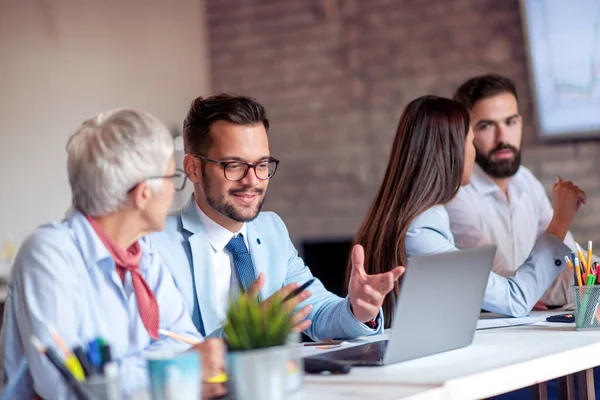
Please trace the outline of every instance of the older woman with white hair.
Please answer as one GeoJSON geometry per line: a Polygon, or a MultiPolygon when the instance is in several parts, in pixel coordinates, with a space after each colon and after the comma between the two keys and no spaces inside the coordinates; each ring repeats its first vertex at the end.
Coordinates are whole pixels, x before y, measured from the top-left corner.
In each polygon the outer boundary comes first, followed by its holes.
{"type": "MultiPolygon", "coordinates": [[[[185,351],[190,345],[159,336],[159,327],[202,342],[202,337],[195,328],[169,272],[145,235],[162,229],[176,189],[183,189],[185,174],[176,170],[173,155],[173,141],[167,128],[155,118],[142,112],[124,109],[102,113],[84,122],[68,141],[68,175],[72,193],[72,213],[62,222],[41,226],[24,242],[15,260],[1,339],[3,382],[15,387],[14,398],[30,399],[36,394],[44,398],[70,398],[72,394],[55,367],[31,345],[31,337],[36,336],[44,345],[55,347],[49,330],[56,329],[68,347],[85,346],[88,342],[101,338],[111,346],[113,360],[118,362],[122,394],[127,395],[147,386],[146,357],[152,353],[185,351]],[[20,378],[17,371],[24,358],[30,367],[20,378]]],[[[205,341],[196,348],[203,353],[204,374],[218,373],[222,367],[223,348],[221,342],[205,341]]]]}

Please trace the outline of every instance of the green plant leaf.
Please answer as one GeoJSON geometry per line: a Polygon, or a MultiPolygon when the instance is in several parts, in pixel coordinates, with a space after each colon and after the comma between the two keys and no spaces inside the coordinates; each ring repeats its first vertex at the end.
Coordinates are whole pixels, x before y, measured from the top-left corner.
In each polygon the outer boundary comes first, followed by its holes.
{"type": "Polygon", "coordinates": [[[282,301],[278,299],[273,299],[267,304],[262,304],[256,299],[250,299],[247,295],[243,294],[236,299],[232,299],[229,305],[227,313],[227,320],[224,329],[230,348],[235,351],[255,349],[283,345],[292,329],[291,319],[292,315],[285,311],[284,305],[282,301]]]}

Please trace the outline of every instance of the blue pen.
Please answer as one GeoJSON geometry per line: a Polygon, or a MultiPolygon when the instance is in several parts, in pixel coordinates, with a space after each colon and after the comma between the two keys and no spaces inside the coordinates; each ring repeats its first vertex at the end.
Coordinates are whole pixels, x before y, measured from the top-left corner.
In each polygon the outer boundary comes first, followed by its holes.
{"type": "Polygon", "coordinates": [[[88,357],[91,365],[93,366],[97,373],[102,374],[102,364],[101,343],[101,339],[96,339],[91,341],[87,343],[88,353],[88,357]]]}

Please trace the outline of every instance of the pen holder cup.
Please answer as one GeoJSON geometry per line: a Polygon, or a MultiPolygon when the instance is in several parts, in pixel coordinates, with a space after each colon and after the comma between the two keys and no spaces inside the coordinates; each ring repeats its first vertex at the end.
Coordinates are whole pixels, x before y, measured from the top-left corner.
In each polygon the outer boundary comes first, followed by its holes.
{"type": "Polygon", "coordinates": [[[574,311],[576,326],[576,330],[600,330],[600,285],[596,285],[592,286],[572,286],[574,307],[574,311]]]}
{"type": "Polygon", "coordinates": [[[81,385],[86,389],[87,393],[91,396],[93,400],[111,400],[115,399],[113,391],[114,386],[110,380],[104,376],[97,375],[88,378],[86,382],[82,382],[81,385]]]}

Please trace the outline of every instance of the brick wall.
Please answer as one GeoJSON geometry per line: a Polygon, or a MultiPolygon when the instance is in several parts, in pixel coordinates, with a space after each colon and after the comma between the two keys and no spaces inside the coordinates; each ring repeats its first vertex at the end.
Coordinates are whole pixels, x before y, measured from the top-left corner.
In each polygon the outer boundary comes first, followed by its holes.
{"type": "Polygon", "coordinates": [[[580,242],[590,239],[600,242],[600,232],[594,228],[600,223],[600,179],[596,173],[600,145],[594,141],[543,145],[535,132],[518,0],[368,0],[209,0],[207,4],[214,92],[226,91],[254,96],[265,105],[272,121],[270,136],[271,153],[283,161],[270,186],[266,208],[277,212],[283,217],[294,239],[352,236],[363,218],[382,177],[400,112],[411,99],[424,94],[450,95],[462,81],[475,74],[495,72],[511,77],[518,84],[521,110],[524,117],[524,162],[549,189],[557,174],[574,180],[588,192],[588,204],[578,216],[573,231],[580,242]]]}

